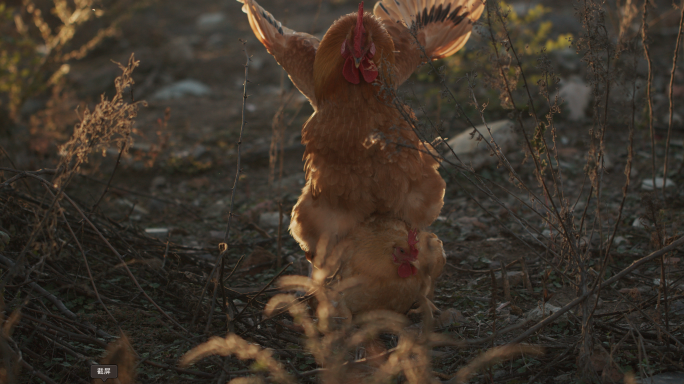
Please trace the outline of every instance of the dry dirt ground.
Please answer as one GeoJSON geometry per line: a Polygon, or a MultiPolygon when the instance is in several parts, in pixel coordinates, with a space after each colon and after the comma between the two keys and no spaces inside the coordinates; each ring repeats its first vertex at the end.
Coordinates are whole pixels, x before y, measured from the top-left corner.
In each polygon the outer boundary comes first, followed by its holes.
{"type": "MultiPolygon", "coordinates": [[[[236,190],[227,264],[229,272],[243,255],[246,259],[228,282],[229,295],[240,309],[252,301],[247,321],[238,325],[238,333],[261,319],[260,310],[276,290],[271,287],[255,295],[276,276],[275,255],[279,254],[293,265],[284,273],[307,274],[308,266],[302,251],[286,232],[278,249],[278,201],[286,218],[304,183],[300,129],[312,110],[253,35],[240,4],[234,1],[176,0],[159,2],[137,11],[122,26],[119,36],[107,40],[86,58],[72,64],[66,86],[55,103],[39,95],[26,108],[23,118],[2,141],[17,168],[25,170],[54,167],[59,145],[64,142],[77,118],[74,108],[97,103],[101,94],[113,95],[113,80],[121,71],[112,61],[126,63],[132,52],[139,61],[132,97],[147,101],[136,119],[133,147],[116,168],[117,147],[94,155],[66,192],[88,210],[100,198],[112,173],[111,185],[94,216],[141,286],[137,288],[121,263],[71,209],[68,218],[86,248],[97,288],[116,322],[105,312],[94,297],[81,255],[64,227],[59,226],[55,235],[63,246],[56,256],[43,260],[37,245],[29,263],[48,263],[34,279],[77,316],[69,320],[55,304],[30,289],[21,294],[22,281],[13,281],[7,309],[25,305],[26,317],[16,325],[14,339],[33,368],[62,383],[89,382],[88,367],[91,361],[101,361],[108,338],[93,332],[86,323],[115,336],[118,327],[128,335],[137,360],[137,383],[215,382],[222,362],[217,358],[206,359],[184,371],[176,368],[177,360],[186,352],[212,335],[225,336],[225,316],[216,310],[210,314],[212,289],[198,302],[225,232],[236,167],[238,134],[241,125],[245,48],[251,59],[241,156],[242,172],[236,190]],[[194,80],[207,86],[202,96],[183,95],[172,99],[157,97],[160,90],[184,80],[194,80]],[[282,157],[275,163],[270,155],[274,126],[282,131],[282,157]],[[181,330],[144,297],[142,290],[185,329],[181,330]]],[[[460,338],[474,339],[520,322],[547,297],[547,304],[561,307],[577,296],[571,283],[550,267],[565,265],[534,243],[508,213],[447,166],[442,173],[448,185],[444,210],[432,229],[443,240],[449,263],[437,285],[435,304],[443,311],[439,331],[460,338]],[[526,287],[519,263],[509,266],[512,299],[503,307],[503,280],[498,279],[496,301],[492,303],[491,269],[525,258],[532,286],[526,287]],[[479,196],[480,208],[468,196],[479,196]]],[[[595,340],[614,357],[616,369],[597,351],[596,374],[621,381],[623,372],[649,373],[684,370],[681,354],[673,355],[650,318],[662,325],[661,311],[654,309],[660,266],[651,262],[604,292],[596,310],[595,340]],[[638,324],[648,342],[646,354],[631,348],[636,343],[626,323],[638,324]],[[620,339],[624,346],[611,350],[620,339]],[[644,312],[633,310],[641,302],[644,312]]],[[[534,377],[537,382],[571,382],[581,327],[573,313],[526,340],[545,347],[544,356],[518,358],[480,373],[475,382],[523,383],[534,377]]],[[[639,190],[642,180],[650,177],[650,150],[648,130],[637,130],[631,192],[626,201],[608,276],[653,251],[650,228],[631,225],[648,213],[639,190]]],[[[558,127],[558,151],[566,178],[564,187],[570,199],[578,199],[577,213],[584,209],[589,188],[583,171],[591,116],[572,122],[562,115],[558,127]]],[[[302,382],[316,382],[315,363],[296,330],[281,326],[289,320],[283,316],[279,321],[263,323],[263,330],[246,332],[248,340],[272,349],[278,359],[302,382]]],[[[355,2],[263,0],[259,3],[290,28],[320,34],[339,16],[356,10],[355,2]]],[[[32,193],[1,191],[0,227],[12,237],[3,254],[10,258],[22,251],[35,216],[44,210],[38,185],[32,185],[32,193]]],[[[628,140],[625,124],[615,120],[606,135],[606,150],[611,164],[604,181],[605,223],[614,224],[621,199],[628,140]]],[[[445,118],[444,136],[453,137],[468,127],[439,101],[439,85],[416,75],[404,89],[420,96],[411,98],[427,106],[422,116],[445,118]]],[[[518,330],[493,342],[468,348],[436,348],[432,368],[443,381],[491,345],[503,344],[523,330],[518,330]]],[[[681,340],[682,311],[680,253],[670,254],[670,330],[681,340]]],[[[672,177],[676,184],[666,205],[667,235],[681,233],[684,179],[680,173],[672,177]]],[[[543,229],[542,222],[514,197],[529,201],[526,192],[512,189],[512,195],[497,192],[505,205],[543,229]]],[[[555,33],[580,30],[569,5],[551,12],[555,33]]],[[[578,57],[552,56],[564,77],[585,75],[578,57]]],[[[531,186],[535,181],[523,151],[515,146],[506,155],[531,186]]],[[[230,358],[228,368],[233,378],[259,371],[252,362],[230,358]]],[[[675,127],[671,156],[675,170],[682,161],[682,118],[675,127]]],[[[658,89],[664,89],[672,59],[666,54],[655,60],[658,89]]],[[[480,176],[505,184],[509,175],[493,164],[478,170],[480,176]]],[[[659,95],[657,137],[662,142],[666,99],[659,95]]],[[[18,382],[42,382],[24,366],[18,382]]],[[[495,120],[505,117],[507,112],[495,109],[488,118],[495,120]]],[[[467,88],[457,85],[456,90],[465,94],[467,88]]],[[[684,117],[684,107],[674,111],[684,117]]],[[[387,336],[389,346],[397,341],[387,336]]]]}

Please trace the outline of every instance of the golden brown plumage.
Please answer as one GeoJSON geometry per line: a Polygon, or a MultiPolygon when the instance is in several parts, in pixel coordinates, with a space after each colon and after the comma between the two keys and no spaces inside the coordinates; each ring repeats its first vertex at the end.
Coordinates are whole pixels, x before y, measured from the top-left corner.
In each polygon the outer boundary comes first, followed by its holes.
{"type": "Polygon", "coordinates": [[[394,257],[410,250],[410,234],[404,222],[394,219],[375,217],[354,228],[347,237],[334,247],[328,262],[341,264],[338,276],[343,280],[357,277],[358,283],[341,294],[343,303],[353,315],[372,310],[385,309],[404,314],[423,297],[432,300],[435,281],[441,274],[446,261],[442,243],[433,233],[422,231],[418,232],[416,248],[417,256],[411,263],[417,270],[402,277],[401,271],[402,261],[394,257]]]}
{"type": "MultiPolygon", "coordinates": [[[[381,85],[393,89],[406,80],[419,64],[425,61],[407,26],[416,25],[419,41],[431,59],[447,56],[459,49],[469,37],[473,22],[479,18],[483,8],[482,0],[393,0],[376,4],[373,14],[349,14],[338,19],[319,42],[315,37],[285,28],[253,0],[244,0],[244,10],[256,35],[288,73],[294,84],[310,101],[315,111],[302,129],[302,142],[307,146],[304,157],[307,182],[297,203],[293,209],[290,231],[304,250],[317,255],[325,255],[356,226],[373,215],[386,215],[403,220],[412,228],[423,229],[434,221],[442,208],[445,184],[437,170],[438,164],[430,154],[434,149],[418,139],[399,111],[386,98],[381,85]]],[[[313,264],[318,266],[324,261],[317,256],[313,264]]]]}

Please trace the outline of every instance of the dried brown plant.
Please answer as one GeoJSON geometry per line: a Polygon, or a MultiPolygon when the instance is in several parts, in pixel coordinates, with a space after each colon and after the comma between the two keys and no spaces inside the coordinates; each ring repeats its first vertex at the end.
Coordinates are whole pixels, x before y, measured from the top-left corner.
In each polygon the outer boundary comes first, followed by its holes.
{"type": "Polygon", "coordinates": [[[95,151],[104,151],[108,148],[115,145],[119,147],[122,153],[126,153],[132,142],[131,133],[140,103],[144,106],[146,102],[126,101],[126,92],[134,83],[132,76],[133,71],[139,64],[132,54],[126,66],[116,63],[123,72],[115,81],[116,93],[110,101],[103,94],[99,103],[91,111],[87,106],[80,117],[81,121],[74,127],[74,131],[70,139],[60,149],[61,160],[58,168],[59,172],[52,181],[58,188],[63,188],[83,164],[87,163],[91,153],[95,151]]]}

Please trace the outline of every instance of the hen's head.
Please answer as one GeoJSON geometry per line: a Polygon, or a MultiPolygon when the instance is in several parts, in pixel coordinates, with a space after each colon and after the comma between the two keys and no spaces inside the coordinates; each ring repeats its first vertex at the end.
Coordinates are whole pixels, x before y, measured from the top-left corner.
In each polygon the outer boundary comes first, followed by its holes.
{"type": "Polygon", "coordinates": [[[409,230],[406,246],[405,248],[402,243],[395,245],[393,255],[393,262],[399,265],[398,270],[399,277],[405,278],[417,274],[418,258],[418,254],[419,252],[417,247],[418,241],[417,230],[409,230]]]}
{"type": "MultiPolygon", "coordinates": [[[[314,65],[314,77],[316,98],[320,100],[339,93],[350,86],[358,86],[365,88],[376,81],[385,65],[387,72],[394,64],[394,44],[390,36],[379,19],[369,13],[364,13],[363,2],[360,2],[358,12],[341,17],[330,28],[321,41],[316,54],[314,65]]],[[[389,79],[389,72],[382,76],[389,79]]]]}

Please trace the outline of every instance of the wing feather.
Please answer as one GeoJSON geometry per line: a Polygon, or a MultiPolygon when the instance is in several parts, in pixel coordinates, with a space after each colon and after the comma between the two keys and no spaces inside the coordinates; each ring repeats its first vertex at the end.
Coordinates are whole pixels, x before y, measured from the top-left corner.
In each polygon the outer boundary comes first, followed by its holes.
{"type": "Polygon", "coordinates": [[[314,94],[313,68],[316,52],[320,43],[319,39],[309,34],[295,31],[284,26],[254,0],[237,0],[245,4],[242,9],[247,15],[250,25],[256,36],[268,51],[285,70],[293,83],[309,100],[315,108],[316,102],[314,94]]]}
{"type": "Polygon", "coordinates": [[[416,43],[416,39],[410,34],[410,29],[416,29],[418,42],[425,49],[425,53],[431,61],[452,55],[464,46],[471,34],[473,23],[478,20],[484,9],[484,0],[383,0],[375,4],[374,11],[375,16],[381,19],[392,38],[395,46],[395,79],[397,85],[401,84],[413,73],[417,66],[427,61],[416,43]]]}

